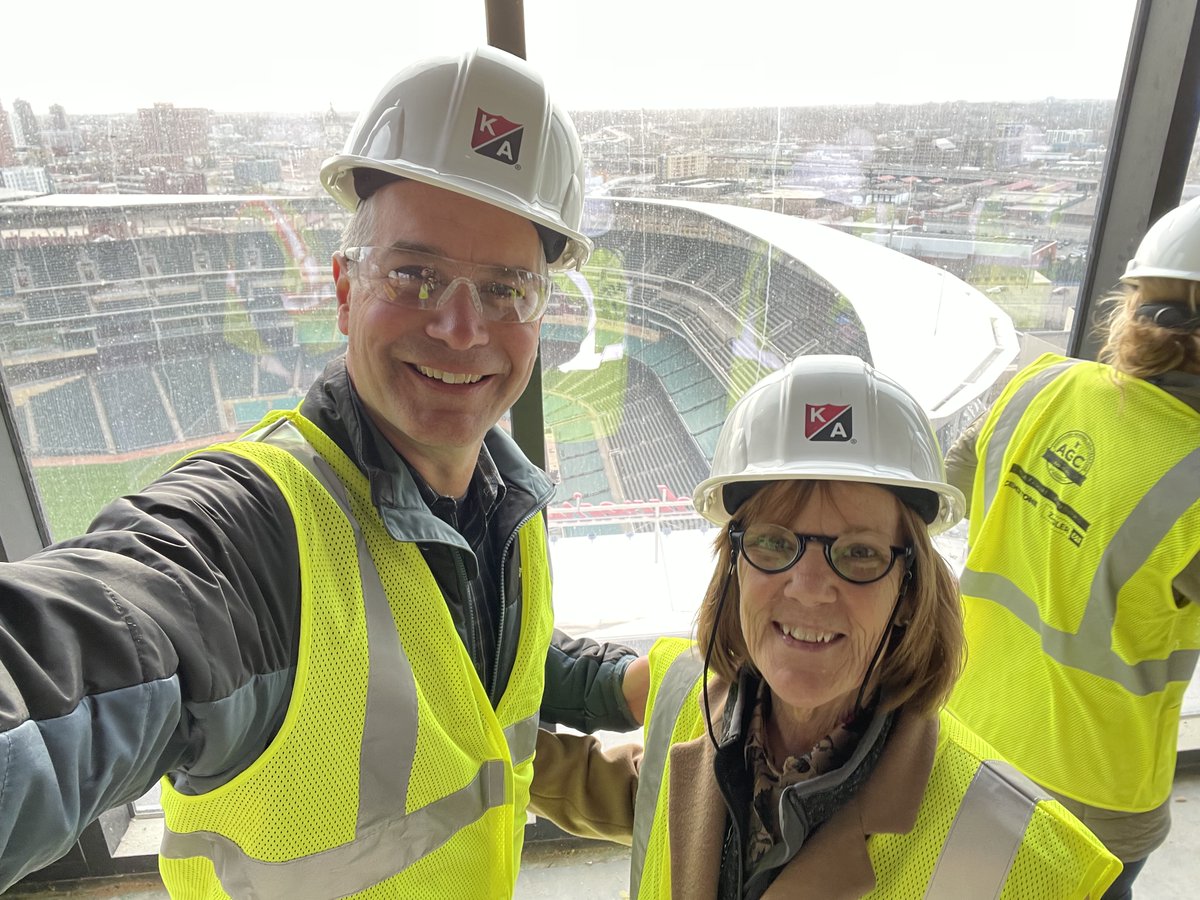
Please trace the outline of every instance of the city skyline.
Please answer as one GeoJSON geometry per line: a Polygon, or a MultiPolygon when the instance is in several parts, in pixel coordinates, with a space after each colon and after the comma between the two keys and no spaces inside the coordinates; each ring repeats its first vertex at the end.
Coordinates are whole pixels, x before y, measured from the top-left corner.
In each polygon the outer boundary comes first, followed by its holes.
{"type": "MultiPolygon", "coordinates": [[[[913,103],[965,100],[1028,101],[1050,96],[1089,99],[1115,98],[1132,20],[1133,0],[1122,0],[1101,17],[1089,3],[1014,0],[1001,11],[936,0],[900,7],[885,0],[868,0],[843,8],[760,0],[743,1],[735,18],[720,15],[727,7],[615,0],[605,5],[526,0],[527,56],[545,75],[561,104],[571,109],[702,108],[913,103]]],[[[127,0],[117,7],[62,0],[53,9],[66,28],[24,29],[37,38],[9,43],[0,61],[0,100],[8,110],[19,97],[44,116],[53,103],[73,114],[119,113],[163,102],[224,112],[298,113],[362,108],[370,91],[416,56],[454,51],[485,41],[483,7],[477,0],[445,0],[396,13],[380,3],[380,22],[395,21],[392,40],[367,41],[390,30],[370,21],[372,4],[358,4],[354,18],[324,23],[313,12],[284,17],[269,7],[212,0],[195,15],[171,18],[147,0],[127,0]],[[172,36],[188,41],[185,54],[172,36]]],[[[19,29],[23,16],[19,10],[8,22],[19,29]]]]}

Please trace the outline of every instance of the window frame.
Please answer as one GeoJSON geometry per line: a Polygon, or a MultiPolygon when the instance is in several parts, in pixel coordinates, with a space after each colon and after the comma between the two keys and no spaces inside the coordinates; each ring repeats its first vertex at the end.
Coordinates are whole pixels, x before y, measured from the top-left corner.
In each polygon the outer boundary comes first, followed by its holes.
{"type": "Polygon", "coordinates": [[[1088,257],[1079,294],[1082,304],[1076,315],[1068,345],[1069,356],[1095,360],[1101,345],[1097,329],[1107,312],[1101,301],[1112,291],[1145,232],[1153,222],[1180,203],[1200,116],[1200,18],[1195,0],[1141,0],[1137,5],[1110,134],[1107,164],[1102,175],[1088,257]]]}
{"type": "MultiPolygon", "coordinates": [[[[1077,313],[1069,344],[1069,354],[1094,360],[1099,348],[1094,330],[1099,301],[1116,282],[1149,224],[1180,201],[1200,114],[1200,0],[1138,0],[1109,143],[1109,159],[1115,162],[1105,167],[1077,313]]],[[[49,543],[49,532],[28,461],[21,447],[10,398],[0,369],[0,412],[4,427],[0,432],[0,503],[8,513],[0,518],[0,561],[20,560],[49,543]]],[[[70,854],[25,878],[20,884],[46,884],[78,878],[156,872],[156,855],[113,856],[133,816],[127,807],[109,811],[86,829],[70,854]]],[[[540,353],[528,386],[511,411],[513,436],[532,461],[544,467],[545,454],[540,353]]],[[[484,0],[488,43],[525,57],[525,42],[522,0],[484,0]]],[[[1200,748],[1182,747],[1179,766],[1200,764],[1200,748]]],[[[557,830],[540,823],[528,826],[529,838],[558,836],[557,830]]]]}

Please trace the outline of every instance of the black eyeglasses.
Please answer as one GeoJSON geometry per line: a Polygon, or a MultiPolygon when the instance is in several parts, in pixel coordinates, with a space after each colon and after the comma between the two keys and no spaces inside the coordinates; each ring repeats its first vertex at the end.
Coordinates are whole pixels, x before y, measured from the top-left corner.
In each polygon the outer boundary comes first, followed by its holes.
{"type": "Polygon", "coordinates": [[[903,558],[905,571],[911,570],[914,560],[913,547],[897,547],[863,536],[847,536],[837,537],[796,533],[775,524],[755,524],[742,529],[730,528],[729,534],[735,554],[739,553],[755,568],[766,573],[781,573],[793,567],[803,555],[810,541],[823,544],[825,559],[832,570],[842,579],[855,584],[868,584],[880,580],[890,572],[898,558],[903,558]]]}

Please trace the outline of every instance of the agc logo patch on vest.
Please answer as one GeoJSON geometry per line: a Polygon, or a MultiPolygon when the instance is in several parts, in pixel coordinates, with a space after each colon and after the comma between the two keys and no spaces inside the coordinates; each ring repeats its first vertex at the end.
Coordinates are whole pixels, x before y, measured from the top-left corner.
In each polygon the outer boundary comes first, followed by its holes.
{"type": "Polygon", "coordinates": [[[1060,436],[1044,451],[1042,458],[1049,466],[1049,473],[1052,478],[1062,484],[1082,485],[1094,462],[1095,454],[1094,444],[1089,435],[1081,431],[1070,431],[1060,436]]]}

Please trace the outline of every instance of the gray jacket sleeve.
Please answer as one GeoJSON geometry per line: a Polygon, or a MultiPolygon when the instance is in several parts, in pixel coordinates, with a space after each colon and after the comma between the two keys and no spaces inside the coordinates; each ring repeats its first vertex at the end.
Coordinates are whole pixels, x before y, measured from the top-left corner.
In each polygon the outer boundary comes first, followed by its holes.
{"type": "MultiPolygon", "coordinates": [[[[166,773],[181,792],[197,793],[227,781],[259,755],[278,728],[290,695],[298,633],[299,564],[290,510],[270,480],[254,464],[226,453],[197,456],[140,492],[107,505],[86,535],[57,544],[23,562],[0,564],[0,891],[67,852],[87,825],[105,810],[137,798],[166,773]]],[[[569,638],[559,632],[548,655],[545,718],[583,730],[636,728],[621,692],[622,675],[634,655],[628,648],[569,638]]]]}
{"type": "Polygon", "coordinates": [[[587,638],[572,638],[556,628],[547,656],[541,720],[544,725],[560,724],[588,734],[596,730],[629,731],[639,727],[623,697],[622,683],[625,670],[637,654],[631,648],[617,644],[599,644],[587,638]]]}
{"type": "Polygon", "coordinates": [[[166,772],[216,775],[253,756],[278,724],[279,693],[262,687],[289,678],[295,631],[294,597],[299,575],[290,515],[257,469],[231,456],[197,458],[136,495],[115,501],[102,511],[87,534],[56,545],[24,561],[0,564],[0,891],[67,852],[86,826],[105,810],[138,797],[166,772]]]}
{"type": "Polygon", "coordinates": [[[966,500],[965,514],[969,518],[973,487],[978,461],[976,446],[978,435],[987,417],[987,412],[977,418],[960,433],[946,454],[945,463],[948,481],[962,492],[966,500]]]}

